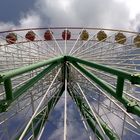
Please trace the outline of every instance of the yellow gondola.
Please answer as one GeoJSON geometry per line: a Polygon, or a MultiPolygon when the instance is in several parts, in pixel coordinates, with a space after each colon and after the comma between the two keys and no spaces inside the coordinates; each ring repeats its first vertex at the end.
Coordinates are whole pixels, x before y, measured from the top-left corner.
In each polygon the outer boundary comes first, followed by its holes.
{"type": "Polygon", "coordinates": [[[88,40],[89,36],[89,33],[85,30],[83,30],[80,36],[80,39],[85,41],[88,40]]]}
{"type": "Polygon", "coordinates": [[[104,31],[100,31],[97,33],[97,37],[98,41],[105,41],[107,37],[107,35],[104,31]]]}
{"type": "Polygon", "coordinates": [[[122,33],[117,33],[119,34],[115,35],[115,41],[120,44],[124,44],[126,41],[126,36],[122,33]]]}
{"type": "Polygon", "coordinates": [[[133,41],[136,46],[139,47],[140,47],[140,35],[137,35],[134,39],[133,41]]]}

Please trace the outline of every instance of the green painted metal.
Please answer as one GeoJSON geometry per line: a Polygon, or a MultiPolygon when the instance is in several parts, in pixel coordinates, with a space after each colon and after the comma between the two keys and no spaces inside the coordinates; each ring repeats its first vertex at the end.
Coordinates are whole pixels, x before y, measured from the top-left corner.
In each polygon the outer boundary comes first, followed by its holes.
{"type": "Polygon", "coordinates": [[[103,65],[87,61],[77,58],[70,56],[65,57],[67,58],[67,61],[73,62],[77,62],[93,68],[106,72],[110,73],[111,74],[116,75],[125,79],[127,79],[133,83],[131,84],[140,84],[140,74],[133,74],[129,72],[124,71],[119,69],[113,68],[103,65]]]}
{"type": "Polygon", "coordinates": [[[76,96],[72,90],[68,88],[68,92],[71,97],[74,101],[79,109],[82,115],[85,119],[92,130],[95,134],[96,136],[99,140],[103,140],[103,136],[102,135],[99,131],[100,130],[96,129],[95,124],[96,126],[96,123],[93,119],[89,117],[87,113],[86,113],[82,107],[82,103],[83,103],[81,99],[79,98],[81,97],[76,97],[76,96]]]}
{"type": "MultiPolygon", "coordinates": [[[[32,125],[33,125],[34,129],[33,134],[34,132],[34,138],[36,139],[38,136],[40,131],[44,126],[47,121],[49,116],[51,112],[54,108],[61,97],[64,91],[64,84],[61,89],[52,97],[44,108],[37,114],[33,120],[33,124],[32,124],[30,125],[25,134],[25,138],[31,131],[32,133],[32,125]]],[[[19,140],[20,137],[24,129],[20,132],[20,134],[14,139],[19,140]]]]}
{"type": "Polygon", "coordinates": [[[41,79],[53,69],[60,63],[54,63],[50,65],[38,74],[23,85],[18,89],[13,92],[13,98],[16,99],[21,95],[27,91],[29,89],[36,83],[41,79]]]}
{"type": "Polygon", "coordinates": [[[117,97],[115,90],[110,86],[108,85],[110,84],[108,84],[104,81],[99,78],[84,68],[80,65],[74,62],[72,62],[73,65],[88,77],[94,81],[96,83],[102,88],[106,91],[110,93],[112,96],[117,97]]]}
{"type": "MultiPolygon", "coordinates": [[[[97,123],[95,118],[93,116],[90,109],[87,104],[86,104],[81,96],[76,96],[76,95],[73,89],[71,88],[73,87],[69,88],[69,90],[68,90],[70,95],[75,102],[81,113],[86,120],[88,124],[95,134],[96,131],[97,137],[99,139],[104,139],[102,135],[98,129],[97,130],[96,123],[97,123]]],[[[99,118],[98,119],[106,134],[111,140],[119,140],[118,136],[106,125],[108,124],[105,124],[105,122],[99,118]]]]}
{"type": "MultiPolygon", "coordinates": [[[[118,138],[117,133],[116,135],[114,131],[113,133],[113,129],[112,131],[108,126],[108,124],[107,124],[100,118],[98,118],[101,124],[101,125],[103,128],[106,134],[110,139],[111,140],[119,140],[119,136],[118,138]]],[[[93,117],[93,116],[89,110],[84,104],[83,107],[84,109],[85,107],[85,110],[91,119],[92,118],[94,121],[95,119],[93,117]]]]}
{"type": "Polygon", "coordinates": [[[15,101],[18,97],[22,95],[28,90],[36,83],[47,74],[59,64],[60,63],[54,63],[50,65],[34,77],[28,81],[23,85],[19,88],[12,92],[12,88],[11,81],[10,79],[6,79],[4,82],[6,94],[6,100],[1,100],[0,103],[0,109],[1,107],[0,112],[1,112],[5,111],[11,103],[15,101]]]}
{"type": "Polygon", "coordinates": [[[124,78],[120,77],[118,77],[117,82],[116,91],[116,95],[117,93],[118,98],[121,98],[123,94],[124,80],[124,78]]]}
{"type": "MultiPolygon", "coordinates": [[[[140,107],[135,101],[131,101],[128,99],[123,95],[123,91],[124,83],[125,79],[129,80],[132,84],[140,84],[140,74],[132,74],[128,72],[113,68],[99,64],[94,63],[83,60],[70,56],[62,56],[47,60],[34,64],[13,70],[3,73],[0,74],[0,83],[3,82],[4,84],[6,96],[6,100],[2,101],[0,101],[0,112],[2,112],[6,110],[6,109],[10,104],[12,102],[22,95],[28,90],[36,83],[42,78],[59,64],[61,63],[63,64],[62,71],[63,78],[62,82],[64,83],[65,71],[66,67],[67,67],[67,75],[68,75],[67,79],[69,82],[69,67],[66,66],[67,61],[71,63],[87,77],[89,78],[105,91],[116,99],[124,105],[128,112],[132,113],[140,117],[140,107]],[[37,75],[28,81],[14,92],[12,92],[12,87],[11,78],[12,78],[21,74],[34,70],[44,66],[49,66],[43,70],[37,75]],[[109,73],[117,76],[117,84],[116,89],[112,88],[108,83],[103,80],[102,80],[86,69],[80,65],[78,63],[109,73]]],[[[82,98],[76,96],[73,90],[72,89],[68,89],[68,91],[70,95],[77,105],[81,112],[83,116],[83,117],[88,118],[87,121],[88,124],[94,132],[96,132],[98,140],[99,139],[103,139],[103,137],[100,131],[95,128],[96,122],[96,120],[92,115],[90,110],[83,100],[82,98]]],[[[40,130],[47,120],[48,114],[46,114],[45,119],[42,116],[42,115],[46,108],[44,108],[35,118],[33,121],[33,125],[35,126],[34,132],[36,138],[38,134],[39,134],[40,130]]],[[[104,121],[99,118],[101,124],[104,130],[107,135],[111,140],[114,140],[119,139],[118,138],[114,132],[104,123],[104,121]]],[[[48,102],[47,107],[47,113],[49,113],[54,107],[58,101],[60,97],[60,94],[58,93],[57,97],[55,96],[48,102]]],[[[27,132],[28,134],[31,130],[31,126],[30,126],[27,132]]],[[[64,90],[64,85],[60,93],[62,94],[64,90]]]]}
{"type": "Polygon", "coordinates": [[[36,69],[42,67],[53,63],[58,62],[58,63],[63,62],[64,58],[63,56],[59,56],[61,57],[56,57],[48,60],[44,60],[44,61],[33,64],[26,66],[16,69],[3,73],[0,73],[0,82],[2,82],[6,79],[8,79],[22,74],[36,69]]]}
{"type": "MultiPolygon", "coordinates": [[[[112,140],[117,140],[120,138],[115,134],[117,133],[113,132],[114,131],[110,129],[107,125],[102,119],[98,117],[98,119],[101,124],[101,125],[103,128],[107,136],[112,140]]],[[[96,122],[96,120],[92,114],[92,113],[87,103],[83,101],[85,100],[83,98],[79,98],[82,100],[82,109],[84,109],[84,110],[90,117],[91,118],[96,122]]],[[[77,93],[79,92],[75,90],[77,93]]]]}
{"type": "Polygon", "coordinates": [[[41,116],[44,118],[42,119],[41,120],[37,125],[36,129],[34,131],[34,135],[35,133],[34,138],[37,138],[38,135],[41,129],[42,129],[45,124],[45,123],[47,120],[51,111],[52,111],[62,95],[64,91],[64,87],[63,85],[59,92],[54,95],[50,100],[48,103],[47,108],[44,108],[39,114],[38,112],[38,114],[33,121],[34,121],[35,124],[35,119],[40,120],[41,116]],[[43,112],[47,113],[45,115],[45,117],[43,117],[43,112]],[[47,109],[47,112],[46,110],[47,109]]]}
{"type": "MultiPolygon", "coordinates": [[[[122,97],[117,95],[115,90],[105,82],[99,78],[97,77],[93,74],[84,68],[80,65],[74,62],[71,63],[78,69],[86,76],[96,83],[100,87],[106,91],[108,91],[105,93],[107,93],[115,98],[122,103],[127,110],[127,112],[132,113],[140,117],[140,106],[136,103],[138,102],[132,101],[131,101],[128,99],[123,95],[122,97]]],[[[121,82],[123,83],[122,79],[121,82]]]]}
{"type": "Polygon", "coordinates": [[[3,80],[4,84],[5,91],[6,97],[6,99],[0,100],[0,112],[5,112],[8,107],[8,106],[20,96],[24,93],[36,83],[48,73],[53,69],[59,64],[62,63],[63,59],[63,57],[58,57],[53,59],[52,59],[41,62],[24,67],[16,69],[17,70],[12,70],[8,72],[1,74],[1,83],[3,80]],[[44,70],[34,77],[28,81],[23,85],[19,88],[14,91],[12,91],[12,87],[11,78],[19,75],[33,70],[41,67],[46,66],[44,65],[48,66],[48,67],[44,69],[44,70]]]}
{"type": "Polygon", "coordinates": [[[5,92],[6,96],[6,100],[12,100],[13,99],[12,90],[12,86],[11,79],[6,79],[4,82],[5,92]]]}

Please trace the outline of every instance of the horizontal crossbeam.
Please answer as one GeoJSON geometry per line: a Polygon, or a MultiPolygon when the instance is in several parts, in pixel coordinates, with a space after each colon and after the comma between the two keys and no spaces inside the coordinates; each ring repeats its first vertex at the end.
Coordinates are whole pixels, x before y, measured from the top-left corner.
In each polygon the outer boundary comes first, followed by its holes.
{"type": "Polygon", "coordinates": [[[44,67],[42,66],[46,66],[53,63],[57,63],[55,62],[59,63],[63,61],[64,61],[64,57],[62,56],[58,57],[56,57],[48,60],[44,60],[44,61],[33,64],[19,68],[9,71],[8,72],[0,73],[0,82],[2,82],[6,80],[7,79],[20,75],[36,69],[39,68],[44,67]]]}
{"type": "Polygon", "coordinates": [[[81,63],[79,64],[83,64],[90,67],[103,71],[109,73],[113,75],[115,75],[119,77],[121,77],[128,80],[133,84],[140,84],[140,74],[133,74],[129,72],[114,68],[112,68],[108,66],[103,65],[88,61],[77,58],[70,56],[66,56],[67,60],[67,61],[81,63]]]}

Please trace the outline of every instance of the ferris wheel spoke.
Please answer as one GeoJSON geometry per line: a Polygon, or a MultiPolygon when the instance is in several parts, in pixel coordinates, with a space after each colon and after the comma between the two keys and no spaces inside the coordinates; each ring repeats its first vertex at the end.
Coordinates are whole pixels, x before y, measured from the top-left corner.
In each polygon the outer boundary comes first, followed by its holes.
{"type": "Polygon", "coordinates": [[[50,31],[55,43],[56,43],[57,46],[59,50],[61,55],[65,53],[63,52],[55,37],[52,33],[50,29],[48,30],[50,31]]]}
{"type": "MultiPolygon", "coordinates": [[[[86,48],[87,49],[82,49],[82,47],[83,47],[93,39],[96,35],[95,33],[93,36],[88,39],[85,43],[81,43],[83,44],[81,45],[71,53],[71,55],[75,55],[76,56],[82,52],[84,52],[82,51],[88,49],[86,48]],[[80,51],[80,49],[81,49],[81,50],[80,51]],[[79,51],[79,52],[78,53],[78,51],[79,51]]],[[[90,48],[91,48],[96,45],[96,43],[91,46],[90,44],[90,48]]]]}
{"type": "Polygon", "coordinates": [[[90,53],[90,50],[89,52],[84,52],[83,54],[80,55],[84,55],[84,53],[85,53],[95,57],[95,58],[99,58],[97,57],[102,58],[102,57],[105,58],[108,56],[111,57],[112,56],[113,58],[116,54],[116,58],[119,57],[124,57],[122,56],[127,54],[128,57],[126,58],[128,58],[131,53],[131,57],[136,56],[134,55],[138,54],[137,49],[139,52],[139,48],[133,48],[135,47],[126,50],[125,47],[133,45],[131,44],[127,45],[129,44],[126,45],[120,45],[120,47],[116,46],[117,47],[112,47],[112,46],[108,48],[103,49],[98,52],[97,53],[94,49],[94,53],[90,53]]]}
{"type": "MultiPolygon", "coordinates": [[[[132,44],[133,43],[127,44],[122,44],[118,46],[117,42],[106,42],[108,41],[104,42],[104,40],[100,42],[99,42],[92,46],[84,50],[81,51],[83,52],[79,52],[81,53],[75,56],[79,56],[78,57],[83,55],[86,54],[90,54],[91,53],[92,55],[96,55],[96,57],[99,53],[102,57],[103,54],[104,56],[107,51],[107,54],[110,50],[111,52],[110,51],[111,55],[113,52],[111,51],[114,51],[116,53],[119,51],[119,52],[123,50],[119,50],[119,48],[121,49],[123,47],[131,46],[132,44]],[[91,52],[91,48],[94,47],[93,49],[93,53],[92,54],[91,52]],[[101,44],[103,45],[100,45],[101,44]]],[[[114,36],[114,34],[110,36],[107,38],[107,39],[114,36]]],[[[127,39],[130,38],[129,36],[127,39]]]]}
{"type": "Polygon", "coordinates": [[[83,92],[83,91],[78,83],[76,83],[78,87],[79,88],[82,95],[89,107],[92,113],[95,118],[95,119],[98,124],[100,128],[103,133],[105,140],[107,138],[105,134],[105,132],[101,124],[98,119],[98,118],[92,108],[89,102],[83,92]]]}
{"type": "Polygon", "coordinates": [[[20,140],[22,140],[25,134],[26,134],[26,130],[27,131],[35,116],[39,110],[47,95],[50,90],[50,89],[52,86],[59,73],[61,69],[59,69],[53,80],[48,88],[46,92],[43,96],[38,106],[35,111],[30,120],[26,126],[19,139],[20,140]]]}
{"type": "Polygon", "coordinates": [[[139,51],[139,49],[134,49],[136,48],[132,49],[134,48],[130,49],[125,50],[122,46],[122,50],[120,47],[121,50],[117,51],[118,50],[114,50],[114,52],[108,52],[110,51],[109,49],[107,53],[107,50],[106,52],[102,52],[102,53],[98,55],[98,53],[95,55],[98,57],[103,58],[101,57],[105,58],[111,55],[112,55],[113,58],[113,55],[117,57],[115,58],[125,58],[124,55],[125,57],[127,53],[127,60],[130,55],[130,58],[136,57],[139,51]]]}
{"type": "MultiPolygon", "coordinates": [[[[107,39],[113,36],[115,34],[113,34],[109,36],[105,39],[101,41],[97,42],[96,41],[93,45],[89,46],[81,51],[79,52],[81,53],[77,53],[79,54],[74,56],[78,56],[82,54],[82,53],[86,53],[86,51],[88,51],[90,49],[89,53],[90,52],[91,52],[92,47],[95,52],[97,50],[95,49],[100,49],[100,46],[99,48],[95,48],[95,46],[96,46],[101,43],[102,43],[107,39]]],[[[102,45],[101,47],[103,47],[102,45]]],[[[74,51],[74,53],[75,53],[75,52],[74,51]]]]}
{"type": "MultiPolygon", "coordinates": [[[[112,138],[117,138],[116,134],[109,127],[107,127],[106,128],[104,127],[104,122],[103,121],[101,121],[101,119],[99,119],[99,117],[97,118],[104,132],[105,131],[104,134],[102,132],[103,136],[105,139],[109,139],[107,138],[107,135],[109,138],[113,137],[112,138]],[[110,134],[109,133],[105,133],[106,132],[106,130],[110,131],[110,134]],[[112,134],[110,135],[110,134],[112,134]]],[[[83,105],[82,109],[84,110],[85,107],[85,112],[87,110],[89,111],[89,110],[91,111],[88,107],[90,106],[86,105],[86,100],[85,103],[83,103],[84,105],[83,105]]],[[[97,134],[97,136],[102,137],[100,135],[96,125],[94,126],[94,132],[95,132],[95,134],[97,134]]],[[[98,122],[96,121],[96,118],[94,118],[96,123],[97,122],[98,125],[98,122]]],[[[83,98],[83,102],[85,100],[85,97],[83,98]]],[[[79,93],[79,91],[76,91],[77,93],[79,93]]],[[[92,115],[92,111],[90,115],[92,115]]],[[[97,117],[97,114],[96,114],[96,117],[97,117]]],[[[78,100],[80,100],[79,98],[78,100]]],[[[92,108],[91,109],[93,110],[92,108]]],[[[88,121],[88,118],[87,118],[88,121]]],[[[77,88],[76,88],[77,89],[77,88]]],[[[80,92],[81,93],[81,92],[80,92]]],[[[79,96],[80,97],[80,96],[79,96]]],[[[89,102],[88,102],[89,103],[89,102]]],[[[90,105],[90,104],[89,104],[90,105]]],[[[88,113],[88,112],[87,112],[88,113]]],[[[89,118],[90,119],[90,118],[89,118]]],[[[92,128],[92,127],[91,127],[92,128]]],[[[103,138],[102,139],[103,139],[103,138]]]]}
{"type": "MultiPolygon", "coordinates": [[[[82,122],[88,135],[89,140],[93,140],[92,137],[93,139],[91,132],[90,133],[90,128],[87,122],[87,118],[88,119],[84,113],[82,114],[79,108],[78,109],[79,113],[82,120],[82,122]]],[[[75,97],[79,95],[73,94],[75,93],[71,91],[73,90],[68,89],[68,91],[72,99],[75,99],[76,102],[76,98],[75,97]]],[[[96,135],[99,135],[97,134],[96,133],[95,131],[95,134],[96,135]]]]}
{"type": "Polygon", "coordinates": [[[99,131],[97,129],[96,132],[95,131],[95,126],[93,122],[94,122],[87,114],[85,110],[84,111],[84,107],[81,111],[80,109],[80,105],[79,107],[78,104],[81,104],[79,102],[80,98],[78,99],[77,99],[75,94],[73,90],[71,89],[69,89],[69,93],[73,100],[76,102],[77,106],[78,106],[80,111],[83,116],[84,117],[88,120],[90,120],[87,122],[90,127],[90,125],[91,124],[92,124],[91,129],[94,130],[92,131],[96,133],[95,134],[98,139],[103,139],[103,138],[99,131]],[[90,122],[90,124],[88,123],[90,122]],[[85,117],[85,115],[86,115],[86,116],[85,117]],[[92,121],[91,122],[91,120],[92,120],[92,121]]]}
{"type": "Polygon", "coordinates": [[[66,32],[68,32],[66,27],[65,32],[66,30],[64,41],[65,41],[64,44],[65,42],[64,47],[64,53],[66,56],[67,52],[67,37],[68,33],[66,32]]]}
{"type": "MultiPolygon", "coordinates": [[[[105,95],[103,96],[105,96],[110,99],[110,101],[114,102],[113,103],[119,107],[119,109],[120,109],[125,113],[126,113],[129,118],[134,121],[134,122],[136,126],[140,127],[140,125],[134,118],[129,115],[131,114],[129,114],[119,105],[117,105],[114,98],[113,99],[110,97],[108,96],[110,95],[108,95],[101,89],[96,85],[88,78],[80,72],[77,68],[73,66],[74,69],[79,73],[86,79],[95,87],[101,92],[105,95]]],[[[71,64],[71,66],[72,66],[72,65],[71,64]]]]}
{"type": "MultiPolygon", "coordinates": [[[[39,35],[37,35],[40,40],[41,40],[40,43],[44,43],[43,44],[42,52],[45,48],[46,52],[48,52],[46,51],[50,52],[50,53],[47,53],[49,56],[50,54],[51,53],[53,54],[53,56],[57,56],[57,52],[56,54],[55,49],[53,45],[48,45],[50,44],[46,41],[43,41],[39,35]],[[54,48],[54,49],[53,50],[53,48],[54,48]]],[[[41,46],[42,48],[42,45],[40,45],[41,46]]],[[[51,42],[50,40],[49,42],[51,42]]]]}
{"type": "MultiPolygon", "coordinates": [[[[108,81],[108,83],[114,83],[114,84],[110,84],[111,86],[115,88],[115,83],[117,83],[114,81],[117,81],[117,77],[116,77],[112,75],[110,75],[101,71],[99,71],[95,69],[87,67],[86,68],[97,75],[99,76],[97,77],[100,77],[104,79],[106,81],[108,81]]],[[[130,92],[130,88],[128,87],[133,86],[132,85],[129,81],[125,81],[125,83],[126,85],[124,86],[129,88],[127,90],[127,88],[125,89],[124,90],[125,94],[129,95],[125,92],[126,91],[128,90],[130,92]]],[[[132,87],[139,88],[139,85],[133,85],[134,86],[132,87]]],[[[138,101],[140,100],[138,99],[134,99],[138,101]]],[[[131,97],[133,97],[132,95],[131,97]]]]}
{"type": "MultiPolygon", "coordinates": [[[[40,139],[42,135],[44,130],[44,126],[46,122],[47,121],[50,114],[50,109],[52,109],[55,105],[60,97],[60,92],[62,95],[62,90],[59,89],[63,89],[61,85],[60,87],[54,94],[51,98],[47,100],[43,106],[43,107],[36,115],[33,121],[32,128],[31,127],[28,131],[28,134],[31,130],[32,132],[32,134],[29,139],[31,138],[35,139],[37,139],[35,138],[40,139]],[[49,106],[50,104],[52,107],[52,108],[49,106]]],[[[20,132],[20,134],[16,135],[16,138],[20,139],[19,138],[20,136],[25,127],[23,124],[23,127],[20,132]]]]}
{"type": "MultiPolygon", "coordinates": [[[[22,41],[24,42],[19,42],[15,43],[14,47],[15,46],[18,46],[13,48],[17,50],[18,50],[20,46],[20,50],[21,50],[24,52],[28,52],[29,50],[28,49],[32,48],[32,53],[33,55],[34,53],[37,54],[38,52],[38,48],[35,47],[41,47],[43,46],[39,46],[36,42],[32,42],[32,43],[34,46],[33,47],[31,46],[31,42],[26,42],[22,41]],[[27,48],[26,49],[22,49],[23,47],[23,46],[27,48]],[[28,44],[29,44],[30,45],[28,45],[28,44]],[[29,48],[29,46],[30,46],[30,47],[29,48]],[[21,49],[21,47],[22,47],[22,48],[21,49]],[[26,44],[27,44],[27,45],[26,45],[26,44]]],[[[17,33],[18,36],[24,39],[24,37],[18,34],[17,33]]],[[[40,51],[41,54],[45,54],[42,50],[42,52],[40,51]]],[[[4,38],[4,40],[5,40],[5,39],[4,38]]]]}
{"type": "Polygon", "coordinates": [[[80,37],[82,33],[82,31],[85,29],[83,28],[77,38],[75,42],[74,43],[74,44],[71,49],[69,53],[70,56],[72,52],[73,51],[77,44],[80,39],[80,37]]]}
{"type": "Polygon", "coordinates": [[[63,135],[64,140],[67,140],[67,76],[68,78],[67,71],[67,67],[65,63],[64,67],[65,71],[64,69],[65,74],[65,78],[64,76],[65,80],[64,78],[65,82],[64,85],[65,83],[65,92],[64,90],[65,95],[64,108],[64,137],[63,135]]]}

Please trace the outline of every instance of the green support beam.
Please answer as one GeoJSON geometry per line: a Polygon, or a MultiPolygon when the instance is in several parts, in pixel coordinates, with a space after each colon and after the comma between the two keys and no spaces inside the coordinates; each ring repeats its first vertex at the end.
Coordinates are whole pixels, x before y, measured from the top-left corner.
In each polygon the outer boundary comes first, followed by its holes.
{"type": "Polygon", "coordinates": [[[8,79],[10,78],[4,80],[4,85],[5,89],[6,99],[0,101],[0,112],[2,112],[6,111],[6,110],[11,103],[15,101],[18,97],[22,95],[28,90],[32,87],[33,87],[35,83],[36,83],[41,79],[52,70],[61,62],[55,61],[57,62],[54,62],[48,66],[38,74],[34,77],[28,81],[23,85],[14,91],[12,91],[12,88],[11,79],[8,79]]]}
{"type": "Polygon", "coordinates": [[[9,78],[4,81],[5,92],[6,96],[6,100],[12,100],[13,98],[12,91],[12,87],[11,78],[10,80],[9,78]]]}
{"type": "MultiPolygon", "coordinates": [[[[61,56],[59,57],[58,57],[33,64],[7,72],[3,73],[0,74],[0,83],[2,82],[4,83],[6,98],[5,100],[1,100],[0,103],[0,112],[1,112],[5,111],[8,106],[9,105],[7,104],[16,99],[34,85],[39,80],[45,76],[45,73],[47,73],[52,70],[55,66],[56,65],[61,63],[63,64],[67,62],[65,61],[68,61],[74,65],[83,73],[89,78],[97,84],[108,93],[111,95],[123,104],[126,108],[128,112],[135,114],[139,116],[140,116],[140,107],[135,101],[131,101],[124,96],[123,93],[124,82],[126,79],[130,81],[133,84],[140,84],[140,74],[132,74],[128,72],[113,68],[99,64],[98,64],[91,62],[86,61],[81,59],[70,56],[61,56]],[[28,81],[22,86],[20,88],[13,92],[12,89],[11,77],[12,78],[18,76],[18,75],[26,73],[36,69],[44,66],[48,66],[49,64],[49,67],[45,69],[40,73],[36,76],[28,81]],[[113,88],[106,82],[100,79],[96,76],[92,74],[92,73],[88,71],[80,65],[77,63],[80,63],[89,67],[91,67],[117,76],[118,77],[117,82],[116,90],[113,88]]],[[[62,69],[62,75],[64,71],[62,69]]],[[[69,72],[67,72],[68,74],[69,77],[69,72]]],[[[62,82],[64,82],[63,79],[62,82]]]]}
{"type": "Polygon", "coordinates": [[[89,78],[91,79],[96,83],[103,89],[109,93],[114,97],[117,97],[115,90],[108,84],[104,81],[99,78],[92,73],[87,70],[80,65],[74,62],[71,63],[79,70],[83,73],[85,74],[83,75],[85,75],[89,78]]]}
{"type": "Polygon", "coordinates": [[[101,135],[98,129],[96,129],[95,124],[96,126],[96,122],[88,116],[88,114],[84,111],[82,107],[82,103],[81,99],[75,96],[75,94],[71,91],[72,90],[68,88],[68,92],[71,97],[74,101],[79,109],[82,115],[85,119],[92,130],[95,134],[98,139],[99,140],[103,140],[103,138],[102,133],[101,135]]]}
{"type": "MultiPolygon", "coordinates": [[[[73,89],[72,88],[72,87],[68,89],[70,95],[75,102],[81,113],[87,122],[90,127],[93,131],[97,137],[99,139],[104,140],[103,136],[102,135],[96,126],[96,122],[97,123],[95,118],[93,116],[90,109],[86,103],[87,102],[84,102],[83,98],[79,96],[76,96],[76,95],[73,89]]],[[[105,122],[99,118],[98,119],[106,134],[110,139],[111,140],[119,140],[118,136],[106,125],[108,124],[105,124],[105,122]]]]}
{"type": "Polygon", "coordinates": [[[111,73],[109,74],[115,75],[119,77],[121,77],[125,79],[127,79],[133,84],[140,84],[140,74],[133,74],[129,72],[124,71],[119,69],[113,68],[103,65],[91,62],[77,58],[70,56],[65,57],[68,59],[66,60],[71,62],[71,63],[75,62],[80,63],[93,68],[106,72],[111,73]]]}
{"type": "Polygon", "coordinates": [[[122,98],[123,94],[124,82],[124,78],[120,77],[118,77],[117,82],[116,91],[116,95],[119,97],[117,98],[122,98]]]}
{"type": "MultiPolygon", "coordinates": [[[[64,91],[64,84],[61,89],[52,97],[44,108],[37,114],[33,120],[33,123],[34,131],[32,131],[32,125],[30,125],[25,134],[25,138],[30,132],[33,132],[34,133],[34,137],[36,140],[38,136],[40,131],[44,126],[46,122],[47,121],[49,116],[51,112],[54,108],[61,97],[64,91]]],[[[24,129],[20,132],[20,134],[14,139],[19,140],[20,137],[24,129]]],[[[31,139],[33,138],[32,136],[31,139]]]]}
{"type": "Polygon", "coordinates": [[[32,87],[33,87],[35,83],[36,83],[41,79],[52,70],[58,65],[58,63],[54,63],[50,65],[38,74],[34,77],[28,81],[23,85],[19,88],[13,92],[13,98],[14,100],[18,98],[18,97],[24,93],[32,87]]]}
{"type": "MultiPolygon", "coordinates": [[[[97,77],[93,74],[84,68],[80,65],[74,62],[71,63],[78,69],[87,77],[93,81],[97,84],[99,84],[97,85],[106,91],[106,93],[107,93],[115,98],[122,103],[127,110],[127,112],[132,113],[140,117],[140,107],[136,102],[132,101],[131,101],[128,99],[123,95],[122,97],[117,95],[115,90],[113,89],[111,89],[113,88],[104,82],[104,81],[97,77]]],[[[124,81],[120,80],[122,83],[120,84],[123,84],[123,82],[124,81]]],[[[120,85],[121,87],[122,89],[122,85],[120,85]]]]}
{"type": "Polygon", "coordinates": [[[37,125],[35,131],[34,129],[34,134],[35,134],[34,138],[37,139],[38,136],[40,131],[43,127],[48,119],[49,116],[51,112],[54,108],[62,95],[64,91],[64,85],[63,85],[59,92],[54,95],[49,101],[47,105],[47,107],[46,107],[40,112],[39,112],[33,121],[34,124],[37,122],[35,121],[36,119],[39,120],[41,119],[41,120],[37,125]],[[47,113],[45,115],[45,116],[44,118],[43,114],[44,116],[43,112],[47,113]],[[42,117],[43,119],[40,118],[42,117]]]}
{"type": "Polygon", "coordinates": [[[48,60],[44,60],[44,61],[33,64],[19,68],[3,73],[0,73],[0,83],[5,81],[7,79],[20,75],[36,69],[41,67],[46,66],[50,64],[58,62],[56,63],[60,63],[64,61],[64,57],[62,56],[58,57],[56,57],[48,60]]]}

